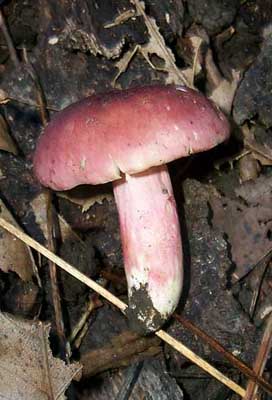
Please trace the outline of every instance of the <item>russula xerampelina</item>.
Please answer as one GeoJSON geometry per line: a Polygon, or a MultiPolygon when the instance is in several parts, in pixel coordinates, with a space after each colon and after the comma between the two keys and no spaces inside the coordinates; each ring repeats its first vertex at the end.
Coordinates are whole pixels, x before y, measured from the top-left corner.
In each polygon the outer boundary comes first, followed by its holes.
{"type": "Polygon", "coordinates": [[[169,86],[155,85],[95,95],[73,104],[56,114],[45,129],[38,143],[34,157],[34,172],[42,184],[55,190],[67,190],[81,184],[100,184],[112,181],[115,200],[118,208],[124,263],[128,286],[129,305],[128,314],[132,327],[145,332],[158,330],[176,308],[180,297],[183,281],[183,270],[182,249],[179,224],[171,183],[166,164],[170,161],[212,148],[228,138],[230,129],[227,119],[217,107],[200,93],[183,86],[169,86]]]}

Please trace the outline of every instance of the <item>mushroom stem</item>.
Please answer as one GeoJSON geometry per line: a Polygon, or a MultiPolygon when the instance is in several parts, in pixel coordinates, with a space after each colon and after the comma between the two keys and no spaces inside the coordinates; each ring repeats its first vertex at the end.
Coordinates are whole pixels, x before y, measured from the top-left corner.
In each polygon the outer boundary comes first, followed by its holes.
{"type": "Polygon", "coordinates": [[[159,329],[175,309],[178,303],[182,287],[183,275],[182,250],[179,223],[174,196],[169,174],[166,166],[152,167],[145,172],[133,175],[126,174],[121,180],[113,182],[114,194],[119,214],[121,237],[125,269],[128,285],[129,306],[128,313],[131,327],[135,330],[147,333],[159,329]]]}

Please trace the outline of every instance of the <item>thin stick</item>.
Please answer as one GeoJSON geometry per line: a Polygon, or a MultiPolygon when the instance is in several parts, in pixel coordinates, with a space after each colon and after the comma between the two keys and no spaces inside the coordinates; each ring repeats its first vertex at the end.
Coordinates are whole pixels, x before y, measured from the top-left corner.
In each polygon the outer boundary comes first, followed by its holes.
{"type": "Polygon", "coordinates": [[[176,350],[181,353],[187,358],[212,376],[238,394],[243,398],[245,394],[245,390],[240,386],[231,380],[207,362],[197,355],[192,351],[180,342],[175,339],[163,330],[156,331],[156,335],[171,346],[176,350]]]}
{"type": "MultiPolygon", "coordinates": [[[[57,268],[55,263],[49,260],[48,264],[51,287],[53,308],[54,309],[56,329],[59,340],[59,346],[62,359],[69,363],[70,346],[69,345],[66,338],[62,310],[61,300],[57,278],[57,268]]],[[[41,122],[43,127],[45,127],[49,118],[46,108],[46,102],[44,92],[38,75],[29,61],[27,52],[25,48],[23,48],[23,59],[28,72],[35,86],[36,95],[41,122]]],[[[53,217],[52,202],[53,192],[49,189],[47,189],[47,194],[45,197],[47,220],[47,228],[48,236],[47,241],[48,247],[51,252],[55,252],[55,243],[54,236],[55,222],[53,217]]]]}
{"type": "MultiPolygon", "coordinates": [[[[5,104],[11,101],[21,104],[38,109],[42,108],[41,107],[38,103],[30,102],[23,99],[7,96],[5,92],[1,90],[0,91],[0,104],[5,104]]],[[[49,105],[50,106],[46,106],[46,110],[49,111],[58,112],[62,110],[53,107],[49,105]]],[[[250,151],[247,152],[250,153],[250,151]]]]}
{"type": "MultiPolygon", "coordinates": [[[[271,351],[272,343],[272,313],[268,318],[267,322],[260,347],[254,364],[254,371],[257,375],[261,376],[262,375],[268,358],[271,351]]],[[[249,381],[246,392],[245,396],[245,400],[251,400],[255,398],[258,388],[255,381],[249,381]]]]}
{"type": "Polygon", "coordinates": [[[144,7],[140,1],[141,0],[130,0],[131,3],[135,6],[137,13],[141,15],[143,18],[145,22],[145,24],[149,32],[150,36],[153,36],[156,41],[156,43],[161,49],[162,54],[164,54],[164,58],[165,60],[169,60],[169,64],[171,65],[171,69],[174,74],[175,74],[177,78],[181,83],[186,85],[190,87],[190,83],[185,76],[181,70],[180,71],[176,64],[174,56],[169,49],[165,44],[164,40],[160,33],[155,29],[153,24],[152,24],[151,20],[146,14],[144,7]]]}
{"type": "MultiPolygon", "coordinates": [[[[67,342],[64,325],[61,300],[57,276],[57,268],[55,263],[50,260],[48,262],[50,279],[53,305],[55,317],[55,321],[57,334],[59,339],[59,343],[61,358],[68,363],[69,359],[70,347],[67,342]]],[[[49,249],[53,252],[55,251],[55,241],[53,236],[54,227],[54,223],[52,207],[52,192],[48,188],[47,193],[45,200],[46,204],[47,223],[47,227],[48,235],[47,241],[49,249]]]]}
{"type": "Polygon", "coordinates": [[[89,300],[87,304],[86,309],[82,315],[81,315],[79,320],[76,325],[73,329],[68,339],[70,343],[70,345],[73,343],[80,332],[86,325],[90,315],[96,308],[102,305],[102,302],[98,300],[98,296],[96,293],[89,297],[89,300]]]}
{"type": "Polygon", "coordinates": [[[15,67],[18,68],[20,64],[16,51],[15,46],[14,48],[13,42],[9,33],[9,31],[7,25],[6,25],[4,16],[1,9],[0,10],[0,27],[2,31],[6,41],[9,52],[11,59],[14,64],[15,67]]]}
{"type": "Polygon", "coordinates": [[[45,328],[43,323],[39,323],[39,329],[41,334],[42,344],[41,348],[44,361],[45,368],[43,368],[44,372],[44,376],[48,389],[49,389],[48,400],[53,400],[55,399],[52,381],[52,375],[50,370],[48,354],[48,347],[47,349],[48,343],[48,337],[45,332],[45,328]]]}
{"type": "Polygon", "coordinates": [[[58,256],[51,252],[39,243],[26,234],[15,227],[2,218],[0,216],[0,226],[31,247],[40,253],[48,259],[52,261],[68,273],[80,281],[84,283],[89,287],[120,309],[121,311],[125,311],[127,305],[98,284],[94,281],[86,276],[68,263],[66,262],[58,256]]]}
{"type": "Polygon", "coordinates": [[[259,376],[250,368],[243,362],[237,358],[231,353],[224,348],[220,343],[198,327],[193,324],[193,323],[182,316],[175,313],[173,316],[186,328],[190,330],[193,334],[198,336],[204,343],[208,343],[211,347],[228,360],[233,366],[237,368],[246,376],[256,382],[266,391],[272,395],[272,385],[267,382],[266,380],[259,376]]]}
{"type": "Polygon", "coordinates": [[[47,124],[49,117],[46,106],[46,102],[44,93],[39,77],[31,63],[29,61],[27,52],[26,48],[23,48],[23,57],[25,64],[27,70],[34,84],[36,93],[37,102],[38,108],[40,114],[40,118],[43,126],[44,128],[47,124]]]}
{"type": "MultiPolygon", "coordinates": [[[[75,268],[48,250],[29,236],[12,225],[0,217],[0,226],[31,247],[53,262],[67,272],[88,286],[117,307],[123,312],[127,309],[127,305],[91,279],[87,277],[75,268]]],[[[243,398],[246,393],[244,389],[236,383],[224,375],[223,374],[181,343],[162,330],[158,330],[155,334],[160,338],[201,368],[243,398]]]]}

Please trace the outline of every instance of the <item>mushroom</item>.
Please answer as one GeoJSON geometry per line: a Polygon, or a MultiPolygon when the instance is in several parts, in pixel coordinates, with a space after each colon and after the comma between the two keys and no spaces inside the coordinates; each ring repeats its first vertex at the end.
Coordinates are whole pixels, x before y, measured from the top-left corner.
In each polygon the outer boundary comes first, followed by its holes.
{"type": "Polygon", "coordinates": [[[218,108],[200,93],[183,86],[168,86],[156,85],[106,93],[89,97],[70,106],[56,115],[46,128],[38,143],[34,157],[34,172],[42,184],[55,190],[66,190],[81,184],[100,184],[113,181],[113,189],[119,215],[121,236],[125,269],[127,279],[129,300],[128,315],[132,328],[146,333],[159,329],[172,313],[178,304],[183,284],[183,270],[182,249],[178,217],[170,179],[166,164],[170,161],[212,148],[229,137],[229,125],[226,118],[218,108]]]}

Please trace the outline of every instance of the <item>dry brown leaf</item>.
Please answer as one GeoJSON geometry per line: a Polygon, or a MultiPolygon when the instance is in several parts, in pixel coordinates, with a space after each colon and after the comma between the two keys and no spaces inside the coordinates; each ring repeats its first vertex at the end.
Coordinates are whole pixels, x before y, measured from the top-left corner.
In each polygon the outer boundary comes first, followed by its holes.
{"type": "Polygon", "coordinates": [[[255,180],[259,175],[261,168],[259,162],[253,157],[252,153],[250,153],[245,155],[238,160],[238,167],[239,171],[240,183],[244,183],[251,180],[255,180]]]}
{"type": "MultiPolygon", "coordinates": [[[[33,200],[30,204],[34,213],[36,222],[39,226],[46,240],[48,240],[48,234],[47,213],[47,209],[48,195],[47,190],[42,190],[33,200]]],[[[75,240],[81,240],[81,239],[64,218],[57,213],[53,207],[54,216],[55,215],[58,221],[62,241],[73,238],[75,240]]]]}
{"type": "Polygon", "coordinates": [[[47,242],[48,239],[48,235],[47,216],[47,208],[48,196],[48,192],[47,190],[43,190],[34,198],[30,204],[30,206],[31,206],[35,216],[35,220],[38,225],[43,233],[44,236],[47,242]]]}
{"type": "Polygon", "coordinates": [[[235,94],[237,88],[240,80],[240,76],[239,72],[233,71],[233,77],[232,81],[229,81],[223,78],[220,82],[218,86],[212,90],[211,94],[208,97],[212,100],[213,100],[216,105],[228,115],[230,115],[235,94]]]}
{"type": "Polygon", "coordinates": [[[250,150],[253,157],[257,160],[264,166],[268,166],[272,165],[272,150],[271,146],[260,143],[256,141],[255,136],[255,128],[253,127],[249,128],[247,124],[244,124],[241,129],[243,135],[244,147],[249,150],[250,150]]]}
{"type": "Polygon", "coordinates": [[[191,66],[182,72],[186,75],[193,88],[194,81],[196,76],[202,71],[203,67],[203,61],[205,46],[209,45],[209,37],[204,28],[197,24],[193,24],[185,33],[184,37],[180,38],[177,43],[178,49],[178,53],[180,53],[185,62],[191,66]]]}
{"type": "MultiPolygon", "coordinates": [[[[30,249],[24,243],[17,239],[6,231],[0,228],[0,269],[5,272],[11,271],[16,272],[23,281],[27,281],[31,280],[33,275],[36,275],[37,279],[39,280],[35,263],[30,249]]],[[[0,199],[0,216],[15,226],[19,228],[19,227],[15,220],[2,201],[0,199]]]]}
{"type": "Polygon", "coordinates": [[[98,185],[94,186],[88,185],[82,185],[84,186],[77,187],[71,190],[63,192],[58,192],[57,194],[58,196],[68,200],[73,203],[82,207],[82,212],[88,211],[95,203],[102,204],[104,200],[111,201],[113,200],[113,196],[112,192],[109,188],[109,185],[98,185]]]}
{"type": "Polygon", "coordinates": [[[214,45],[217,52],[221,50],[225,43],[230,40],[235,33],[236,31],[234,27],[232,26],[230,26],[215,36],[214,41],[214,45]]]}
{"type": "Polygon", "coordinates": [[[4,90],[0,89],[0,104],[5,104],[9,102],[9,99],[7,94],[4,90]]]}
{"type": "Polygon", "coordinates": [[[230,115],[232,107],[234,97],[239,83],[241,78],[239,71],[232,71],[232,79],[233,80],[229,81],[222,77],[222,76],[214,62],[212,53],[211,49],[208,49],[206,54],[205,61],[206,71],[207,75],[207,79],[209,86],[209,98],[214,101],[217,106],[221,108],[227,115],[230,115]]]}
{"type": "Polygon", "coordinates": [[[5,120],[1,114],[0,117],[0,150],[3,150],[11,153],[15,155],[19,154],[18,153],[18,150],[14,142],[9,133],[8,126],[5,120]]]}
{"type": "Polygon", "coordinates": [[[48,340],[50,325],[38,321],[32,322],[12,317],[7,314],[0,313],[0,323],[1,327],[0,334],[0,398],[14,400],[55,400],[64,398],[64,393],[72,380],[80,374],[81,366],[77,362],[68,366],[61,360],[53,357],[48,340]]]}
{"type": "Polygon", "coordinates": [[[194,82],[194,77],[200,73],[202,69],[202,66],[200,60],[200,49],[202,45],[203,41],[203,39],[199,37],[195,36],[192,36],[191,39],[191,44],[193,51],[194,56],[193,60],[193,64],[191,80],[191,85],[193,88],[194,82]]]}

